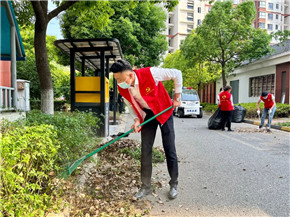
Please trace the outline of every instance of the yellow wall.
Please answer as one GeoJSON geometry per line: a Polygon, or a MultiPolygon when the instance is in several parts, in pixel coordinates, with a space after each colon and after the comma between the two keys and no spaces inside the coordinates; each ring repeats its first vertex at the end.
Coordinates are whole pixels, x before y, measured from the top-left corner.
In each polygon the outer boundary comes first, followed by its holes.
{"type": "MultiPolygon", "coordinates": [[[[100,77],[76,77],[75,84],[75,91],[100,91],[100,77]]],[[[75,98],[77,103],[100,103],[100,93],[76,93],[75,98]]],[[[105,79],[105,101],[106,103],[109,102],[109,81],[106,77],[105,79]]]]}

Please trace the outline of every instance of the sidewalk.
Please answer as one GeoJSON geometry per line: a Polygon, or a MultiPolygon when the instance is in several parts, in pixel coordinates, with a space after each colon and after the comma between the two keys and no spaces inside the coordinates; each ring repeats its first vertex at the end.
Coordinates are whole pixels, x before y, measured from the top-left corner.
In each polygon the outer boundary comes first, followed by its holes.
{"type": "MultiPolygon", "coordinates": [[[[278,123],[281,123],[290,122],[290,118],[277,118],[272,120],[271,128],[285,131],[290,132],[290,127],[284,126],[279,126],[278,123]]],[[[252,118],[250,119],[245,119],[244,122],[246,123],[253,124],[258,126],[260,123],[260,119],[258,118],[252,118]]],[[[265,122],[265,126],[266,126],[268,119],[266,119],[265,122]]]]}

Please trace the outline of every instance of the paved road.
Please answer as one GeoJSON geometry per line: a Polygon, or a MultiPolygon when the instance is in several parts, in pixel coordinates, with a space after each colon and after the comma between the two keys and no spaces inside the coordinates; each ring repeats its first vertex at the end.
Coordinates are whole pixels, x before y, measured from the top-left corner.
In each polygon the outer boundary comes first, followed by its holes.
{"type": "MultiPolygon", "coordinates": [[[[260,132],[256,132],[256,126],[248,124],[233,124],[234,132],[207,130],[207,124],[208,116],[201,119],[193,118],[175,118],[176,142],[178,156],[180,161],[179,166],[180,175],[179,182],[179,197],[172,201],[167,200],[167,195],[169,187],[167,183],[169,180],[165,162],[156,166],[153,171],[153,178],[158,181],[164,184],[163,188],[157,190],[157,195],[148,197],[154,205],[152,212],[152,216],[279,216],[283,217],[290,216],[290,211],[289,207],[290,201],[290,182],[289,176],[290,172],[289,159],[290,134],[286,132],[276,130],[272,130],[272,133],[260,132]]],[[[160,132],[158,132],[154,145],[158,146],[161,145],[161,139],[160,132]]],[[[140,134],[132,134],[129,138],[140,140],[140,134]]],[[[125,130],[127,130],[130,124],[128,123],[125,130]]]]}

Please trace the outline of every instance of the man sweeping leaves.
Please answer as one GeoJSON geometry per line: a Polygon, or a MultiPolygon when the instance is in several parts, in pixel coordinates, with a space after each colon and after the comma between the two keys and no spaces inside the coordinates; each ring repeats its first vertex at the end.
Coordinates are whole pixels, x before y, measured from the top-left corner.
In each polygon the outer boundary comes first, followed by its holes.
{"type": "Polygon", "coordinates": [[[175,138],[172,109],[167,111],[150,122],[144,125],[142,129],[138,126],[143,122],[173,105],[173,109],[181,105],[182,75],[180,71],[175,69],[167,69],[152,67],[142,68],[137,70],[133,70],[130,64],[124,60],[119,60],[111,66],[110,71],[114,73],[114,77],[117,81],[119,93],[131,104],[135,115],[134,122],[131,128],[133,128],[135,132],[139,132],[141,129],[141,179],[142,185],[140,190],[135,195],[136,198],[141,199],[152,192],[151,180],[152,172],[152,148],[154,143],[157,127],[160,126],[162,137],[163,146],[167,162],[167,166],[170,177],[170,185],[169,198],[174,200],[177,196],[178,174],[178,165],[175,144],[175,138]],[[175,83],[175,95],[173,103],[169,96],[161,81],[169,80],[173,79],[175,83]]]}

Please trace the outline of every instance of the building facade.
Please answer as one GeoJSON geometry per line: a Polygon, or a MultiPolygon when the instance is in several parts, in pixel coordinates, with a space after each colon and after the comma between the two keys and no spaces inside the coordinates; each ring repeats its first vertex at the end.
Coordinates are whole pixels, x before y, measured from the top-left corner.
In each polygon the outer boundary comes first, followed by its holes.
{"type": "MultiPolygon", "coordinates": [[[[233,89],[232,90],[233,100],[235,104],[240,103],[244,103],[257,102],[263,90],[274,94],[275,96],[276,102],[289,104],[290,100],[290,91],[289,87],[290,79],[290,40],[287,41],[278,45],[272,45],[274,52],[259,59],[250,63],[246,62],[239,68],[234,71],[233,75],[227,78],[227,84],[231,85],[233,89]]],[[[216,93],[218,93],[221,86],[222,88],[222,79],[216,80],[216,93]]]]}
{"type": "MultiPolygon", "coordinates": [[[[191,0],[180,0],[173,12],[168,12],[168,18],[166,22],[167,29],[163,32],[167,36],[168,42],[168,52],[171,53],[179,49],[182,42],[191,31],[201,24],[207,13],[209,13],[212,7],[209,1],[191,0]]],[[[290,30],[290,0],[254,0],[255,5],[257,13],[253,25],[256,28],[266,29],[269,35],[270,34],[279,30],[283,31],[286,30],[290,30]]],[[[238,4],[243,3],[243,0],[233,0],[234,7],[238,4]]],[[[279,43],[274,38],[271,43],[274,44],[279,43]]]]}
{"type": "Polygon", "coordinates": [[[3,117],[10,120],[16,119],[21,116],[20,114],[12,111],[21,110],[25,110],[19,107],[21,99],[23,99],[22,94],[24,92],[22,86],[23,82],[18,83],[17,79],[16,64],[17,61],[25,60],[25,53],[19,29],[12,5],[11,1],[5,0],[1,0],[0,6],[1,6],[1,28],[0,65],[0,123],[3,117]]]}

